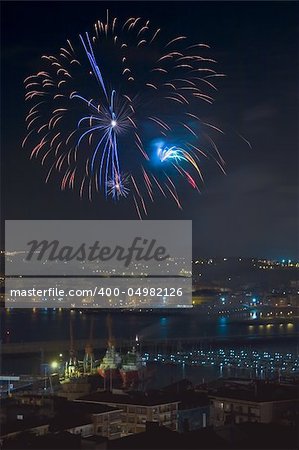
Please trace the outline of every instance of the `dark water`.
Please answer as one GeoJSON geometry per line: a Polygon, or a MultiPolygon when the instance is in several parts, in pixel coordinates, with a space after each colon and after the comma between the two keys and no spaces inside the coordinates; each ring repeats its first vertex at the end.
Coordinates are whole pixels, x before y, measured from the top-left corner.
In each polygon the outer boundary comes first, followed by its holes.
{"type": "MultiPolygon", "coordinates": [[[[282,338],[299,335],[299,321],[294,319],[285,321],[277,319],[261,320],[250,320],[249,313],[242,316],[225,316],[211,318],[201,313],[193,312],[173,315],[158,314],[144,314],[136,313],[112,314],[112,331],[115,338],[134,338],[137,333],[140,339],[161,338],[213,337],[218,338],[248,337],[248,339],[259,337],[278,337],[282,338]]],[[[75,339],[88,339],[92,316],[94,319],[93,334],[94,338],[107,338],[107,314],[102,312],[92,314],[78,311],[52,310],[14,310],[10,309],[1,311],[1,328],[2,342],[40,341],[69,339],[69,323],[70,313],[72,316],[75,339]]]]}

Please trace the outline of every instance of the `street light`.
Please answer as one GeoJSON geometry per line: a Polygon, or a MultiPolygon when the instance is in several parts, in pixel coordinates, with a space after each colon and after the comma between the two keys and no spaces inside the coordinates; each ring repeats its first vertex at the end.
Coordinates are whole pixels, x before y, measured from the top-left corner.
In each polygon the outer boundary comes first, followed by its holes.
{"type": "Polygon", "coordinates": [[[51,364],[51,368],[53,369],[57,369],[59,365],[57,361],[53,361],[51,364]]]}

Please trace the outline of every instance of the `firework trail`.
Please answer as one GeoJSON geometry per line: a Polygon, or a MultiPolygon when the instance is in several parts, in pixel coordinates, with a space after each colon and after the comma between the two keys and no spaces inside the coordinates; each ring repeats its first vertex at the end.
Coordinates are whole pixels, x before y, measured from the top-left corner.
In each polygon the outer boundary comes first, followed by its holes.
{"type": "Polygon", "coordinates": [[[30,148],[32,158],[38,158],[47,171],[46,182],[52,177],[58,177],[61,189],[69,188],[77,191],[81,197],[86,196],[91,200],[96,192],[102,192],[104,197],[118,200],[122,198],[131,199],[140,218],[147,214],[147,201],[153,201],[158,194],[171,198],[181,208],[178,190],[179,180],[183,178],[193,189],[199,189],[199,184],[203,182],[201,163],[203,158],[212,157],[223,171],[224,163],[215,142],[207,131],[222,133],[215,125],[204,122],[198,117],[199,104],[213,104],[212,92],[217,90],[213,80],[223,75],[216,72],[215,61],[206,55],[210,48],[205,44],[191,44],[184,35],[166,39],[161,29],[152,28],[149,20],[132,17],[120,24],[117,18],[109,18],[108,11],[106,21],[97,21],[92,32],[80,35],[75,44],[68,40],[57,56],[42,56],[44,66],[40,72],[25,79],[25,99],[30,106],[26,120],[28,132],[22,146],[30,148]]]}

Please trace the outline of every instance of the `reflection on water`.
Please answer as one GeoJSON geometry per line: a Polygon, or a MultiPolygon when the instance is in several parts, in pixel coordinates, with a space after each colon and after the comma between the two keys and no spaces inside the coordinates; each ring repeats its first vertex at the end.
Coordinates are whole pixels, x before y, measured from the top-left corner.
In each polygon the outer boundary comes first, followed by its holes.
{"type": "MultiPolygon", "coordinates": [[[[141,339],[155,338],[194,337],[208,337],[221,338],[237,336],[247,336],[251,338],[255,336],[289,336],[299,332],[298,322],[294,319],[287,321],[276,319],[269,319],[268,323],[257,318],[254,311],[249,319],[254,319],[254,324],[248,323],[245,319],[222,316],[214,319],[195,312],[187,314],[167,316],[158,314],[150,315],[134,313],[128,314],[112,314],[113,320],[112,327],[115,338],[134,338],[137,333],[141,339]]],[[[75,339],[85,339],[89,334],[91,317],[94,317],[94,338],[107,338],[106,313],[100,312],[93,314],[76,310],[68,311],[59,309],[27,310],[11,310],[6,309],[1,312],[2,337],[3,342],[16,342],[54,339],[59,340],[69,339],[69,318],[71,313],[73,319],[75,339]]]]}
{"type": "Polygon", "coordinates": [[[277,377],[277,373],[271,373],[262,369],[261,370],[251,369],[243,369],[218,366],[210,367],[193,367],[182,365],[164,365],[158,363],[149,365],[152,373],[152,377],[148,382],[148,387],[157,388],[167,385],[185,378],[196,384],[204,383],[217,378],[224,377],[257,378],[261,379],[277,377]]]}
{"type": "Polygon", "coordinates": [[[219,335],[222,336],[226,336],[228,332],[228,318],[224,316],[223,316],[219,318],[218,323],[219,335]]]}

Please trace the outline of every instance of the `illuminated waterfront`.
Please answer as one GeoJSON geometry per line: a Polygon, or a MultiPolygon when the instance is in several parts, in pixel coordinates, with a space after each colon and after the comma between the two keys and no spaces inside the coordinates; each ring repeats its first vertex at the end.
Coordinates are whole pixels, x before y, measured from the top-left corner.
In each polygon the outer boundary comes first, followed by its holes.
{"type": "MultiPolygon", "coordinates": [[[[232,314],[209,317],[197,310],[186,314],[167,315],[160,312],[153,314],[129,313],[125,315],[113,314],[113,331],[117,347],[122,351],[136,335],[140,337],[143,359],[155,368],[155,384],[168,375],[177,379],[186,374],[194,380],[227,375],[262,377],[288,373],[296,374],[298,370],[298,334],[299,324],[295,317],[291,318],[286,314],[286,318],[252,316],[252,311],[243,311],[232,314]]],[[[2,312],[2,342],[11,345],[18,345],[25,348],[32,346],[38,349],[30,355],[3,355],[2,371],[18,374],[23,373],[39,373],[41,364],[61,357],[67,358],[69,346],[69,319],[71,314],[74,324],[74,336],[76,340],[78,354],[83,356],[85,343],[89,333],[91,317],[94,317],[94,340],[95,356],[101,358],[107,343],[106,313],[100,312],[91,315],[83,311],[36,310],[29,313],[21,310],[7,310],[2,312]],[[59,341],[63,344],[63,348],[58,345],[59,341]],[[22,344],[26,335],[26,343],[22,344]]]]}

